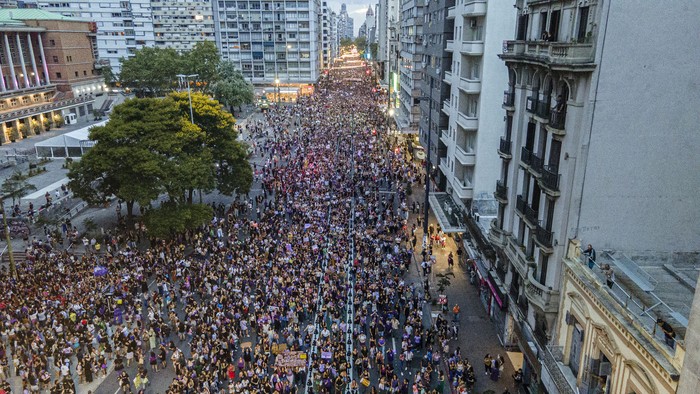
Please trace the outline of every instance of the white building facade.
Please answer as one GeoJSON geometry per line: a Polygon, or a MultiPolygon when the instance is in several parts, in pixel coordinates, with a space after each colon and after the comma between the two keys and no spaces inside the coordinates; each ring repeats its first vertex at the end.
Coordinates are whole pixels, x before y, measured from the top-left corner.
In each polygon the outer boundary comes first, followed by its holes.
{"type": "Polygon", "coordinates": [[[150,0],[123,0],[119,1],[101,0],[71,0],[63,2],[56,2],[48,0],[36,0],[27,4],[35,4],[39,8],[66,16],[77,17],[95,21],[97,25],[97,44],[99,59],[108,62],[113,71],[118,74],[120,70],[120,59],[132,57],[136,51],[144,47],[152,47],[155,43],[154,36],[153,17],[150,0]]]}
{"type": "Polygon", "coordinates": [[[439,167],[447,181],[446,192],[451,194],[454,200],[461,203],[467,209],[484,211],[489,205],[496,206],[493,196],[494,182],[500,175],[500,158],[495,154],[503,128],[503,114],[499,107],[503,93],[502,87],[508,82],[508,75],[497,56],[502,50],[502,41],[512,37],[512,27],[515,21],[515,9],[507,2],[501,1],[472,0],[468,1],[457,1],[455,6],[449,9],[448,19],[454,19],[454,29],[453,40],[447,41],[447,51],[452,53],[451,64],[446,65],[445,80],[451,87],[448,101],[443,102],[443,109],[450,117],[449,127],[440,138],[447,148],[447,155],[439,167]],[[484,201],[473,205],[473,200],[491,200],[491,205],[484,201]]]}
{"type": "Polygon", "coordinates": [[[282,2],[270,2],[252,1],[248,2],[220,1],[215,3],[214,18],[216,26],[216,42],[222,57],[233,62],[242,72],[245,78],[255,85],[294,85],[315,83],[319,77],[322,55],[322,3],[316,0],[297,0],[282,2]]]}
{"type": "Polygon", "coordinates": [[[700,159],[689,147],[700,145],[698,132],[700,96],[687,86],[700,86],[700,75],[697,70],[700,49],[669,44],[697,34],[696,13],[691,0],[668,3],[662,8],[612,1],[516,1],[515,40],[504,41],[501,57],[507,67],[509,80],[501,102],[506,122],[497,150],[502,162],[495,195],[499,203],[497,219],[490,224],[489,239],[499,252],[493,268],[493,287],[501,288],[509,301],[501,335],[508,345],[518,345],[524,356],[525,379],[532,390],[569,393],[675,393],[683,359],[691,356],[683,340],[688,323],[688,308],[695,288],[697,263],[687,256],[696,256],[700,248],[700,217],[695,190],[700,190],[700,178],[695,175],[700,159]],[[582,248],[590,244],[597,250],[597,261],[579,260],[582,248]],[[664,320],[677,335],[669,342],[656,320],[664,320]],[[607,263],[616,276],[602,274],[607,263]]]}
{"type": "Polygon", "coordinates": [[[423,35],[423,16],[424,0],[403,0],[401,4],[399,77],[400,86],[399,97],[399,106],[396,111],[395,118],[400,132],[414,134],[418,133],[418,126],[420,119],[420,105],[422,72],[423,50],[424,46],[423,35]]]}
{"type": "Polygon", "coordinates": [[[197,43],[207,41],[214,41],[214,25],[211,0],[185,1],[181,0],[160,0],[151,2],[153,17],[154,38],[156,47],[177,49],[180,53],[191,50],[197,43]]]}

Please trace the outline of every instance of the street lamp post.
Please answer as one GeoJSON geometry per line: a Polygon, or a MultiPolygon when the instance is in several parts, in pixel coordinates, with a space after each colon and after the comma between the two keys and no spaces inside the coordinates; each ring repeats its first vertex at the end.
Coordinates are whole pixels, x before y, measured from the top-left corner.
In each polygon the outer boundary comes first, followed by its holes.
{"type": "Polygon", "coordinates": [[[187,83],[187,87],[190,113],[191,123],[194,124],[193,117],[193,112],[191,96],[191,91],[189,79],[198,77],[198,74],[192,74],[188,75],[182,74],[178,74],[176,75],[180,80],[182,82],[187,83]]]}

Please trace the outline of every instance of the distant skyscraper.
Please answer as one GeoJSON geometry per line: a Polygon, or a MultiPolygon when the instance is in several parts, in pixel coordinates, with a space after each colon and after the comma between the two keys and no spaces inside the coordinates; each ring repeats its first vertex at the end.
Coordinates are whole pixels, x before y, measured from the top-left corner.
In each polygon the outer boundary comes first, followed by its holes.
{"type": "Polygon", "coordinates": [[[376,21],[373,6],[369,4],[366,14],[366,18],[365,22],[366,30],[367,41],[368,45],[374,42],[376,38],[376,21]]]}
{"type": "Polygon", "coordinates": [[[353,39],[354,35],[354,22],[353,18],[349,17],[345,3],[341,5],[341,10],[338,17],[338,30],[339,40],[345,38],[353,39]]]}

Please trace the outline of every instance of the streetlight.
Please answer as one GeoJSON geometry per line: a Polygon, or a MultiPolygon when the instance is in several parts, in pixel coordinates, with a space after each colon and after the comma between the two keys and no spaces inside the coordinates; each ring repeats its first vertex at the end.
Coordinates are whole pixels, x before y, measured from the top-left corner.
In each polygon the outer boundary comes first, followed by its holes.
{"type": "Polygon", "coordinates": [[[175,75],[179,78],[181,83],[187,83],[187,87],[190,113],[191,123],[194,124],[193,117],[193,113],[191,96],[191,92],[189,80],[190,78],[194,78],[198,77],[198,74],[192,74],[188,75],[182,74],[175,75]]]}

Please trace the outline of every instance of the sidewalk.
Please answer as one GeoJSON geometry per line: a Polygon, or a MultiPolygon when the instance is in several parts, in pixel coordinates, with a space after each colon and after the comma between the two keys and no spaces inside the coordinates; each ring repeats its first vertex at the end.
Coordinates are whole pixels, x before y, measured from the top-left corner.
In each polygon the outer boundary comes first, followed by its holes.
{"type": "MultiPolygon", "coordinates": [[[[460,307],[460,320],[458,342],[451,344],[451,351],[459,346],[463,357],[467,357],[474,369],[476,378],[475,393],[482,393],[492,390],[497,394],[501,394],[506,388],[512,393],[516,393],[512,377],[514,370],[513,366],[497,336],[496,330],[488,315],[481,301],[478,287],[469,283],[469,277],[466,269],[466,265],[458,263],[457,252],[458,247],[453,237],[448,237],[444,249],[437,244],[433,244],[433,254],[437,257],[436,264],[432,269],[430,284],[431,294],[436,298],[438,293],[435,283],[435,277],[437,273],[453,272],[456,276],[451,279],[451,284],[445,291],[449,304],[446,319],[452,320],[452,307],[458,303],[460,307]],[[486,354],[493,356],[500,355],[505,359],[504,369],[498,381],[494,382],[484,372],[483,359],[486,354]],[[448,254],[453,253],[455,263],[453,268],[448,268],[448,254]]],[[[418,273],[422,274],[420,267],[423,234],[423,227],[416,224],[417,228],[416,235],[418,239],[414,253],[418,273]]],[[[406,200],[409,206],[415,201],[423,203],[425,196],[425,185],[414,184],[411,196],[406,200]]],[[[422,210],[419,214],[409,214],[408,229],[424,214],[422,210]]],[[[438,226],[437,221],[431,209],[429,215],[429,221],[437,230],[438,226]]],[[[440,305],[428,305],[432,308],[433,313],[440,313],[440,305]]]]}

